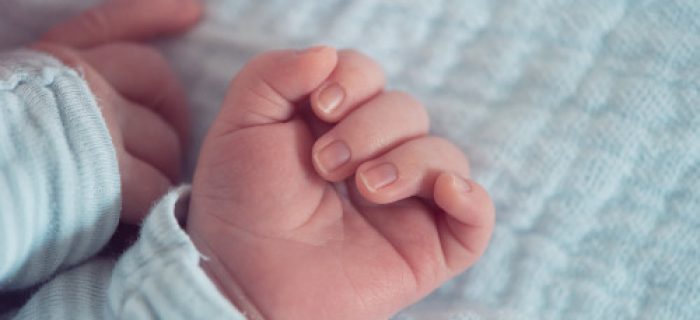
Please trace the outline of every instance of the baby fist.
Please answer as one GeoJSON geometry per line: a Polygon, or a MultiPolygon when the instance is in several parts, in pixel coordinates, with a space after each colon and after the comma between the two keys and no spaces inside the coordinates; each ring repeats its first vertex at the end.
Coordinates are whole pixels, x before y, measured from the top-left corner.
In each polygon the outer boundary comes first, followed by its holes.
{"type": "Polygon", "coordinates": [[[493,227],[493,207],[485,190],[469,179],[469,165],[463,153],[449,141],[428,135],[428,118],[423,105],[404,92],[385,92],[383,72],[371,59],[355,51],[338,51],[327,47],[315,47],[301,52],[289,50],[264,53],[251,61],[233,80],[220,113],[203,146],[194,181],[187,228],[195,243],[208,259],[201,266],[234,304],[260,317],[276,319],[383,319],[424,296],[448,279],[473,264],[484,251],[493,227]]]}

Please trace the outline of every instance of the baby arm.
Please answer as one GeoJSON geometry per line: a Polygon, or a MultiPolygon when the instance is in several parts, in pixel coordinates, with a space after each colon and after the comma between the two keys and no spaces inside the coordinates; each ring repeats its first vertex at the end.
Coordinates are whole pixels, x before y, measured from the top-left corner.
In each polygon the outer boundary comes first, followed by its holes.
{"type": "MultiPolygon", "coordinates": [[[[118,221],[137,223],[179,177],[181,150],[187,131],[184,95],[163,57],[154,50],[142,45],[117,41],[139,40],[179,32],[189,27],[196,21],[201,9],[194,1],[153,1],[145,2],[125,0],[108,2],[55,27],[39,42],[25,49],[0,54],[0,294],[6,297],[20,290],[65,278],[61,272],[80,264],[95,254],[111,237],[118,221]]],[[[96,283],[72,281],[71,291],[95,287],[96,283]]],[[[57,299],[39,299],[44,308],[57,299]]],[[[0,313],[7,311],[6,299],[1,299],[0,313]]],[[[81,275],[89,279],[96,274],[88,272],[81,275]]]]}
{"type": "Polygon", "coordinates": [[[47,55],[32,51],[20,50],[0,55],[0,165],[0,271],[0,291],[26,288],[45,280],[58,270],[79,263],[95,253],[109,239],[118,221],[120,204],[120,185],[117,162],[108,132],[102,120],[94,98],[78,74],[47,55]]]}

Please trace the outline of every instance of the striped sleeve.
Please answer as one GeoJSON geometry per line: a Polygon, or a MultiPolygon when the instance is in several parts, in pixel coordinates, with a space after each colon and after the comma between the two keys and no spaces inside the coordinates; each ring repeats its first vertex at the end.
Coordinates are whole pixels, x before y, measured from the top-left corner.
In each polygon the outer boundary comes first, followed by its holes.
{"type": "Polygon", "coordinates": [[[190,187],[184,186],[172,191],[157,203],[144,222],[138,241],[116,261],[102,258],[95,258],[80,266],[62,273],[45,285],[15,314],[13,319],[218,319],[244,320],[245,316],[236,309],[220,292],[199,266],[201,256],[188,236],[180,226],[175,214],[178,202],[188,197],[190,187]]]}
{"type": "Polygon", "coordinates": [[[117,224],[120,207],[120,183],[116,156],[109,134],[94,97],[80,75],[48,55],[28,50],[0,53],[0,293],[27,288],[47,280],[56,272],[78,264],[96,253],[109,239],[117,224]]]}

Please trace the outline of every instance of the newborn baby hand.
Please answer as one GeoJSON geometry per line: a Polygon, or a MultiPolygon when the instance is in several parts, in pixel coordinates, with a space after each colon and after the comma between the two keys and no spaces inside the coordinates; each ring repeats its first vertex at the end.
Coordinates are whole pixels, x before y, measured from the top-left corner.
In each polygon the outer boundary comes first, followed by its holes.
{"type": "Polygon", "coordinates": [[[372,60],[355,51],[337,51],[327,47],[316,47],[302,51],[275,51],[262,54],[246,65],[233,81],[220,113],[205,141],[195,175],[187,225],[187,230],[205,257],[201,266],[231,301],[254,316],[276,319],[384,319],[424,296],[474,263],[485,249],[493,228],[494,210],[486,191],[470,179],[468,161],[460,150],[448,141],[428,134],[428,118],[423,105],[405,93],[384,90],[383,72],[372,60]]]}
{"type": "Polygon", "coordinates": [[[115,0],[106,2],[50,29],[40,42],[33,44],[32,48],[45,52],[61,60],[65,64],[81,72],[96,98],[114,145],[119,165],[122,190],[122,221],[134,224],[139,222],[148,211],[151,205],[179,180],[183,146],[188,135],[188,119],[186,101],[182,88],[162,55],[152,47],[132,42],[180,32],[192,26],[197,20],[201,10],[199,2],[192,0],[184,1],[162,0],[157,1],[127,0],[115,0]]]}

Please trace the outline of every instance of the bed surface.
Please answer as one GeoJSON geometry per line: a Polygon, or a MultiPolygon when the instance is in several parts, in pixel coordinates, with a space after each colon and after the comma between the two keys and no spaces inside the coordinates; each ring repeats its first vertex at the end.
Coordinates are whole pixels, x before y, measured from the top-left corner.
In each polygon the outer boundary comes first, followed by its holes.
{"type": "MultiPolygon", "coordinates": [[[[383,1],[297,1],[209,0],[204,23],[181,38],[159,42],[187,86],[192,108],[195,147],[188,161],[191,170],[198,147],[219,106],[230,78],[251,56],[266,49],[304,46],[321,43],[362,50],[385,66],[390,87],[410,91],[427,105],[432,118],[432,130],[457,142],[470,155],[474,176],[491,192],[497,207],[497,227],[487,254],[473,268],[395,317],[401,319],[698,319],[700,305],[700,1],[543,0],[383,1]]],[[[0,4],[0,50],[30,40],[49,25],[88,6],[93,0],[3,0],[0,4]]]]}

